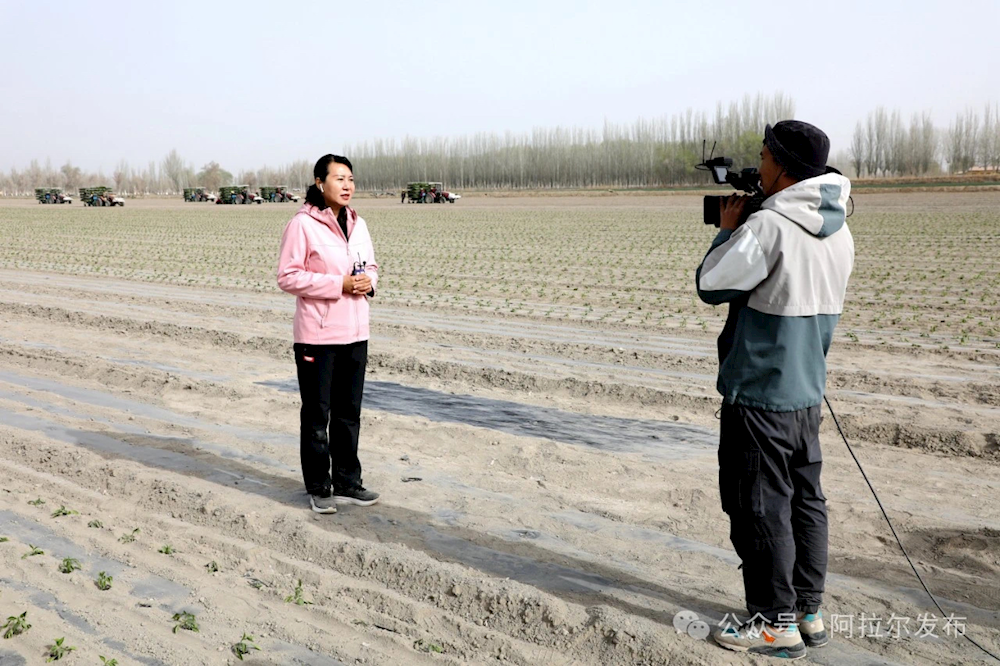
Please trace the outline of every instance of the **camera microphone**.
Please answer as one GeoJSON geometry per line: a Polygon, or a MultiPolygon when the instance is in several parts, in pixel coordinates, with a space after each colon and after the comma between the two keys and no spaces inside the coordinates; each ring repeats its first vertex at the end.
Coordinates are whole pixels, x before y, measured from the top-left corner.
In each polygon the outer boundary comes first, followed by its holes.
{"type": "MultiPolygon", "coordinates": [[[[702,163],[695,165],[695,169],[707,171],[711,174],[714,182],[719,185],[729,184],[738,191],[744,192],[750,196],[743,208],[739,224],[743,224],[749,216],[758,211],[765,198],[760,182],[760,177],[757,168],[745,168],[738,172],[732,170],[733,160],[725,156],[713,157],[716,144],[714,143],[709,158],[705,158],[705,141],[703,141],[703,159],[702,163]]],[[[706,225],[720,226],[722,206],[728,197],[713,195],[704,196],[703,220],[706,225]]]]}

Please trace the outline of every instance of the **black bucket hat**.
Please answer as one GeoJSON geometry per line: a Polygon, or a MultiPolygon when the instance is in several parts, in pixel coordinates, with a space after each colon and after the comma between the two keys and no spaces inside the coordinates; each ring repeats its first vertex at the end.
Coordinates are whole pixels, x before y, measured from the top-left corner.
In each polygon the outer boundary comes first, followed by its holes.
{"type": "Polygon", "coordinates": [[[783,120],[772,126],[768,124],[765,128],[764,142],[775,159],[791,177],[801,180],[837,171],[827,165],[830,147],[829,138],[823,131],[811,124],[796,120],[783,120]]]}

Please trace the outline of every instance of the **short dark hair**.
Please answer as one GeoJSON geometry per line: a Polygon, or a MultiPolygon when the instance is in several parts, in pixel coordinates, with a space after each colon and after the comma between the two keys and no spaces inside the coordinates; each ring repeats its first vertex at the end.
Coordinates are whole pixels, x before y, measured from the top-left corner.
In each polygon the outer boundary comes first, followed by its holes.
{"type": "MultiPolygon", "coordinates": [[[[343,164],[349,168],[353,175],[353,165],[347,157],[331,154],[326,154],[317,161],[314,167],[313,173],[314,177],[324,182],[329,173],[329,164],[334,163],[343,164]]],[[[329,208],[322,193],[314,182],[307,190],[306,197],[306,202],[322,210],[329,208]]]]}

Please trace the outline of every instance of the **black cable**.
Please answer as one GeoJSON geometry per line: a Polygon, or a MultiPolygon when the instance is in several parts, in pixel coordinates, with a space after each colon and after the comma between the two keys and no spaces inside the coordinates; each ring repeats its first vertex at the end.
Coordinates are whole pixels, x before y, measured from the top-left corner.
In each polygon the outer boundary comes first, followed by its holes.
{"type": "MultiPolygon", "coordinates": [[[[922,578],[906,551],[891,522],[876,492],[849,443],[843,431],[828,399],[824,395],[824,399],[836,426],[845,444],[873,495],[894,537],[910,567],[923,588],[941,614],[943,618],[948,615],[941,606],[922,578]]],[[[969,636],[963,632],[963,636],[975,646],[1000,663],[1000,658],[969,636]]]]}

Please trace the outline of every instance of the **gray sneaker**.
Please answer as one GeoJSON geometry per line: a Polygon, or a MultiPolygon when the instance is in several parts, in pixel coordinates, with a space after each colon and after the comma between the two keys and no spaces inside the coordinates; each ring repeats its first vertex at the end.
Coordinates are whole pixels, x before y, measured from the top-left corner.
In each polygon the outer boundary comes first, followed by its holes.
{"type": "Polygon", "coordinates": [[[807,647],[814,648],[825,646],[829,641],[828,635],[824,626],[822,612],[818,610],[812,614],[807,614],[800,611],[796,613],[796,623],[802,636],[804,642],[807,647]]]}
{"type": "Polygon", "coordinates": [[[323,514],[333,514],[337,512],[336,503],[332,496],[328,496],[324,497],[316,495],[310,495],[310,500],[312,511],[323,514]]]}
{"type": "Polygon", "coordinates": [[[371,491],[359,486],[359,487],[347,490],[334,491],[333,500],[336,504],[351,504],[359,506],[370,506],[376,503],[380,497],[378,493],[371,491]]]}
{"type": "Polygon", "coordinates": [[[760,620],[751,619],[736,627],[731,625],[716,628],[713,633],[714,639],[721,647],[738,652],[748,652],[773,657],[789,659],[799,659],[806,656],[807,648],[796,625],[792,624],[782,627],[776,627],[760,620]]]}

